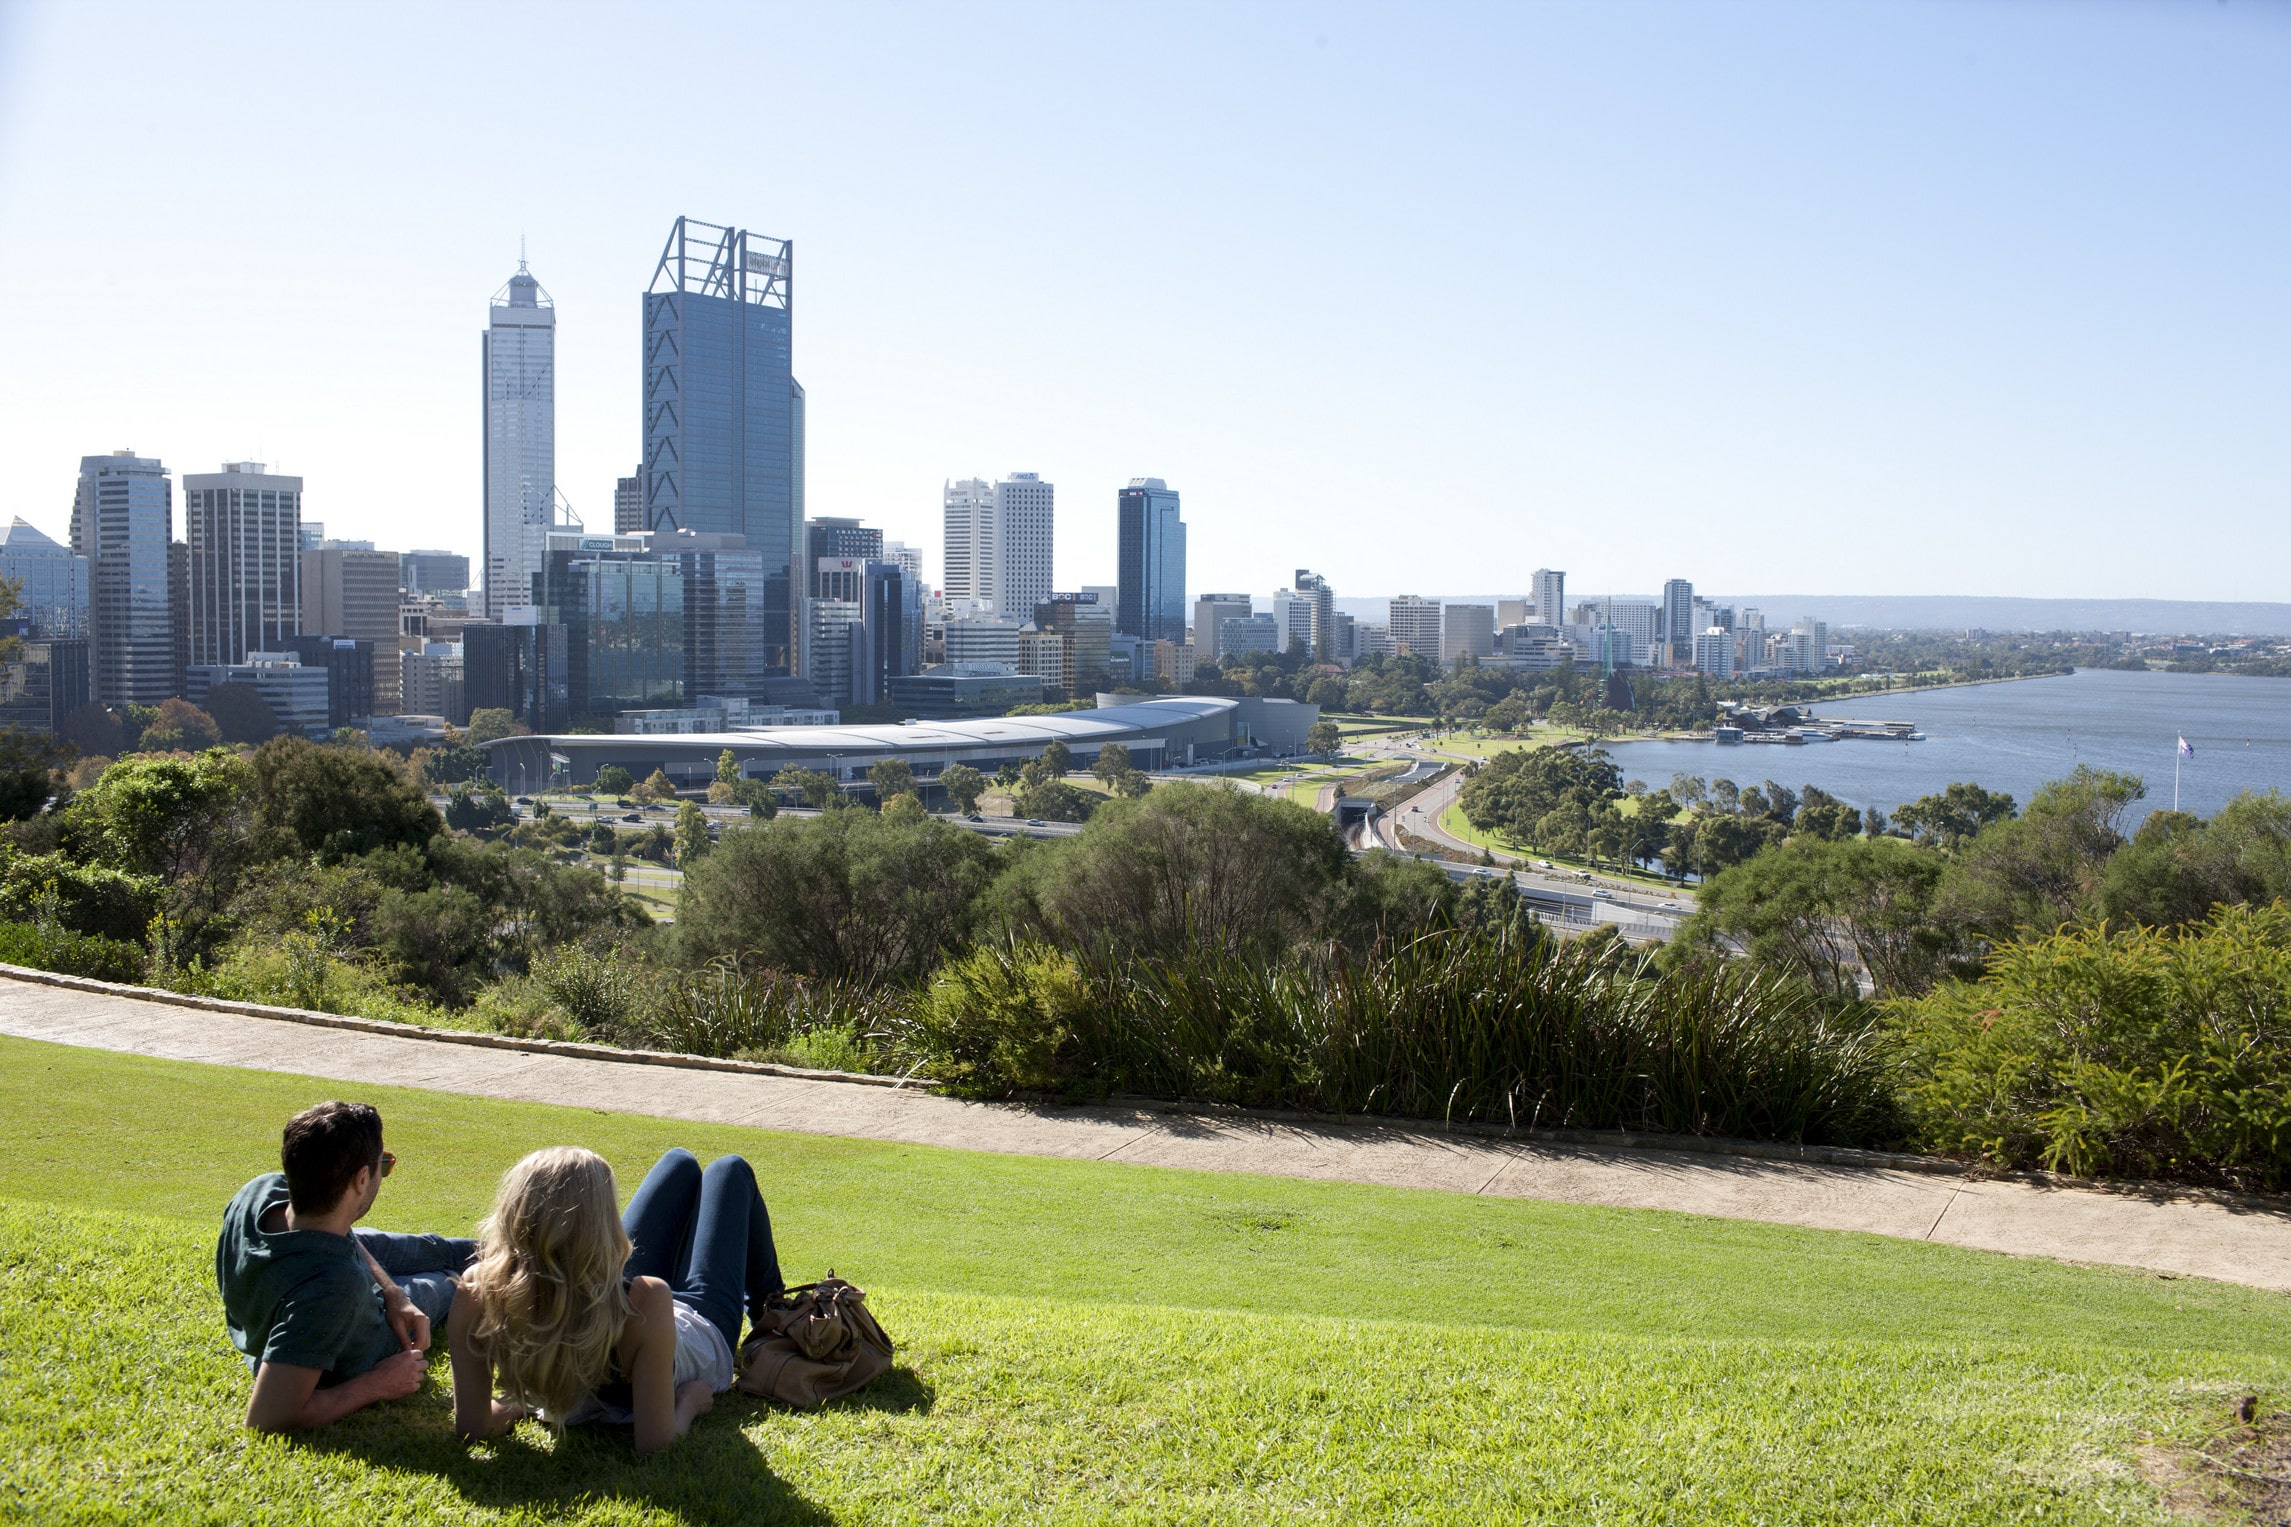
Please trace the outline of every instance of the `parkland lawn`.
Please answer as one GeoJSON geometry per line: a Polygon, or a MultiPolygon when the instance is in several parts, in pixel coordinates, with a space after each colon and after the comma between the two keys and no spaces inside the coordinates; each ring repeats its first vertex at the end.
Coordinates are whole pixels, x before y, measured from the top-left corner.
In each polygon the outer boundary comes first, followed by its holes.
{"type": "Polygon", "coordinates": [[[2233,1395],[2280,1396],[2291,1374],[2291,1301],[2249,1289],[1883,1239],[1666,1214],[899,1146],[334,1083],[0,1039],[0,1520],[36,1522],[990,1522],[2109,1523],[2169,1521],[2138,1461],[2144,1443],[2188,1443],[2225,1424],[2233,1395]],[[538,1144],[581,1143],[611,1158],[627,1191],[665,1146],[746,1153],[759,1169],[790,1277],[836,1270],[862,1284],[901,1346],[899,1369],[859,1397],[804,1415],[730,1395],[671,1452],[643,1462],[610,1430],[558,1437],[531,1423],[496,1444],[468,1448],[451,1437],[442,1363],[424,1392],[300,1441],[254,1438],[238,1425],[249,1379],[225,1343],[210,1274],[215,1222],[231,1190],[274,1163],[279,1123],[296,1108],[345,1091],[378,1104],[398,1163],[371,1224],[466,1232],[504,1167],[538,1144]]]}

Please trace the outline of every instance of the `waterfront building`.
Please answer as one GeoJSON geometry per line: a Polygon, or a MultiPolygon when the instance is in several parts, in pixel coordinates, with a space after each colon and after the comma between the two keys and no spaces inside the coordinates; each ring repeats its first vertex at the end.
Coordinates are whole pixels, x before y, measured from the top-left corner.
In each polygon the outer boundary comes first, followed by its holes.
{"type": "Polygon", "coordinates": [[[741,557],[762,569],[752,617],[761,650],[745,653],[739,681],[707,692],[750,694],[754,680],[792,673],[798,656],[797,624],[803,595],[804,393],[792,374],[792,242],[680,217],[672,229],[644,300],[643,397],[645,527],[651,531],[738,538],[741,557]]]}
{"type": "Polygon", "coordinates": [[[1247,615],[1222,619],[1217,626],[1214,652],[1219,662],[1253,653],[1268,653],[1280,651],[1284,633],[1273,615],[1247,615]]]}
{"type": "Polygon", "coordinates": [[[470,568],[467,556],[449,551],[432,549],[410,551],[400,555],[400,588],[402,594],[414,596],[461,594],[468,589],[470,568]]]}
{"type": "Polygon", "coordinates": [[[554,391],[555,317],[552,300],[530,274],[522,257],[517,272],[492,300],[481,347],[484,388],[482,569],[482,608],[488,616],[499,620],[506,610],[529,605],[555,512],[554,391]]]}
{"type": "Polygon", "coordinates": [[[329,683],[325,668],[305,668],[294,652],[251,651],[242,662],[227,664],[191,664],[186,671],[185,698],[197,707],[211,708],[216,690],[227,684],[248,688],[261,698],[281,731],[313,739],[323,739],[331,733],[329,683]]]}
{"type": "MultiPolygon", "coordinates": [[[[303,485],[301,477],[269,474],[261,462],[227,462],[217,474],[187,474],[183,480],[188,574],[189,664],[240,664],[250,651],[282,651],[287,639],[303,631],[300,513],[303,485]]],[[[392,631],[394,637],[396,578],[393,564],[390,597],[392,631]]]]}
{"type": "Polygon", "coordinates": [[[1467,655],[1483,658],[1493,655],[1495,606],[1480,604],[1447,604],[1442,607],[1440,643],[1438,649],[1443,666],[1453,665],[1459,658],[1467,655]]]}
{"type": "Polygon", "coordinates": [[[329,541],[318,548],[300,553],[303,631],[367,641],[374,671],[371,708],[359,714],[394,714],[399,710],[402,676],[398,642],[400,633],[400,554],[329,541]]]}
{"type": "Polygon", "coordinates": [[[171,596],[172,484],[164,464],[123,449],[106,456],[82,457],[71,522],[71,549],[89,562],[89,640],[93,699],[107,705],[155,704],[179,692],[180,666],[171,596]]]}
{"type": "Polygon", "coordinates": [[[1147,641],[1182,640],[1185,620],[1186,528],[1181,518],[1179,493],[1157,477],[1134,478],[1118,493],[1117,572],[1114,630],[1147,641]]]}
{"type": "Polygon", "coordinates": [[[25,634],[42,639],[68,640],[86,638],[88,627],[89,559],[52,539],[18,515],[0,536],[0,577],[18,585],[18,616],[28,623],[25,634]]]}
{"type": "Polygon", "coordinates": [[[1565,608],[1565,574],[1563,570],[1539,569],[1531,577],[1531,594],[1534,602],[1536,622],[1556,626],[1564,622],[1565,608]]]}
{"type": "Polygon", "coordinates": [[[1439,660],[1442,647],[1442,618],[1439,601],[1402,594],[1390,600],[1388,617],[1390,633],[1396,653],[1439,660]]]}

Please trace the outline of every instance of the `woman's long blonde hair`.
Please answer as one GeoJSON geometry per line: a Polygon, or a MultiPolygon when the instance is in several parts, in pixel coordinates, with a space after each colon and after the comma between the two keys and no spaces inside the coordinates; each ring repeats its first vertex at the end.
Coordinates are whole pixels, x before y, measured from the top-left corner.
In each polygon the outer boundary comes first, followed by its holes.
{"type": "Polygon", "coordinates": [[[473,1336],[493,1367],[503,1396],[539,1407],[551,1417],[561,1418],[605,1380],[631,1310],[621,1276],[631,1250],[618,1210],[615,1177],[607,1161],[584,1148],[556,1147],[532,1152],[504,1174],[490,1215],[479,1228],[479,1257],[461,1279],[461,1287],[476,1303],[473,1336]]]}

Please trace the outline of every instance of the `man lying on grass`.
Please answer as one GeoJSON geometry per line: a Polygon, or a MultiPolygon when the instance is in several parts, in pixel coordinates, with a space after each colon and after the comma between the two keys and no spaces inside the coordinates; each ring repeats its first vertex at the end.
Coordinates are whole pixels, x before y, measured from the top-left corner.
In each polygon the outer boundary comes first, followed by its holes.
{"type": "Polygon", "coordinates": [[[384,1149],[381,1117],[371,1106],[337,1101],[320,1104],[295,1116],[284,1129],[281,1172],[261,1174],[239,1190],[226,1210],[214,1265],[231,1341],[247,1358],[256,1377],[244,1420],[252,1428],[276,1433],[325,1425],[374,1402],[412,1395],[423,1381],[433,1325],[444,1321],[452,1305],[455,1275],[470,1265],[476,1250],[473,1240],[352,1228],[371,1208],[396,1159],[384,1149]]]}

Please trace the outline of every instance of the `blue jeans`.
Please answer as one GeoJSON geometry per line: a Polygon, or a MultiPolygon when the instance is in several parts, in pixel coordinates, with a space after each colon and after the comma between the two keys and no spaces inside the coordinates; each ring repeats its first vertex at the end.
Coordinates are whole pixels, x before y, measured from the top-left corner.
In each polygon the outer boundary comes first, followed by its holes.
{"type": "Polygon", "coordinates": [[[453,1276],[466,1270],[474,1260],[478,1249],[475,1240],[424,1234],[387,1232],[360,1227],[353,1232],[359,1244],[431,1321],[433,1347],[442,1339],[455,1290],[453,1276]]]}
{"type": "Polygon", "coordinates": [[[632,1246],[625,1277],[654,1276],[668,1283],[674,1298],[698,1311],[723,1333],[730,1348],[738,1352],[742,1314],[759,1315],[784,1288],[765,1205],[748,1162],[735,1154],[719,1158],[703,1170],[694,1155],[679,1148],[668,1151],[646,1176],[622,1217],[632,1246]]]}

